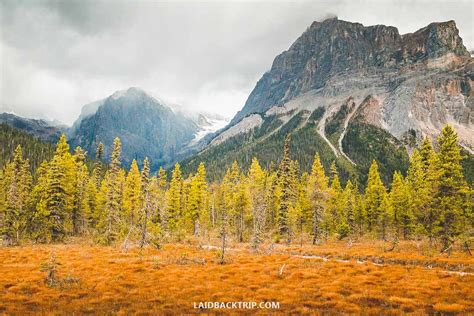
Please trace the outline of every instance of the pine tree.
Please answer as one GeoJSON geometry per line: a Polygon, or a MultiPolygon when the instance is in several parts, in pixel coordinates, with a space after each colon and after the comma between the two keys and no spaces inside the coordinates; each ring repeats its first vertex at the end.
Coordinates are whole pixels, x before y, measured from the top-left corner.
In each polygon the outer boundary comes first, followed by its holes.
{"type": "Polygon", "coordinates": [[[252,213],[253,223],[252,238],[251,240],[253,249],[257,249],[258,245],[262,243],[264,239],[265,219],[266,207],[265,190],[266,174],[262,169],[256,157],[254,157],[248,174],[249,188],[251,193],[252,205],[252,213]]]}
{"type": "Polygon", "coordinates": [[[367,187],[365,193],[365,206],[368,228],[371,232],[375,227],[375,226],[379,221],[379,217],[382,212],[384,212],[382,205],[383,198],[385,198],[386,190],[380,178],[378,170],[378,166],[375,160],[374,160],[369,170],[367,187]]]}
{"type": "Polygon", "coordinates": [[[341,198],[339,200],[342,208],[342,212],[339,216],[339,221],[337,230],[340,239],[348,236],[354,233],[356,228],[356,199],[357,189],[349,179],[344,190],[341,194],[341,198]]]}
{"type": "Polygon", "coordinates": [[[122,195],[125,178],[124,172],[120,167],[121,142],[119,138],[115,138],[110,162],[109,169],[106,173],[101,190],[104,200],[103,212],[99,224],[99,231],[101,242],[110,245],[118,239],[120,230],[120,215],[122,211],[122,195]]]}
{"type": "Polygon", "coordinates": [[[139,226],[140,226],[138,218],[139,218],[139,213],[142,208],[142,178],[135,158],[132,162],[131,166],[126,178],[123,195],[123,214],[121,214],[122,222],[122,235],[126,234],[128,235],[139,226]]]}
{"type": "Polygon", "coordinates": [[[330,168],[331,180],[331,184],[329,192],[329,197],[328,206],[327,210],[324,215],[323,225],[326,236],[327,236],[336,230],[341,230],[342,234],[347,234],[347,225],[342,224],[344,221],[343,217],[344,207],[343,194],[335,162],[333,162],[330,168]],[[338,227],[340,223],[343,226],[338,227]]]}
{"type": "Polygon", "coordinates": [[[89,179],[89,174],[86,164],[85,166],[86,154],[81,147],[76,147],[75,152],[73,158],[75,164],[74,181],[74,194],[72,214],[73,234],[78,235],[82,233],[85,229],[87,223],[86,216],[88,205],[86,194],[87,186],[89,179]]]}
{"type": "Polygon", "coordinates": [[[390,202],[392,207],[393,217],[393,223],[396,233],[397,237],[402,233],[404,239],[407,239],[411,233],[414,225],[414,217],[412,211],[410,207],[410,200],[409,195],[408,186],[405,180],[400,172],[396,171],[394,174],[390,195],[390,202]]]}
{"type": "Polygon", "coordinates": [[[355,222],[355,226],[357,230],[357,233],[359,236],[364,234],[365,228],[367,224],[367,217],[365,207],[365,203],[363,195],[359,193],[356,193],[355,196],[354,218],[355,222]]]}
{"type": "Polygon", "coordinates": [[[159,223],[160,233],[166,229],[167,225],[166,198],[166,192],[168,183],[167,182],[167,175],[165,170],[160,166],[156,179],[155,198],[153,199],[154,205],[153,207],[155,211],[154,218],[154,222],[159,223]]]}
{"type": "Polygon", "coordinates": [[[378,230],[380,234],[380,239],[385,240],[386,240],[387,235],[393,216],[393,211],[391,203],[389,196],[385,191],[382,195],[380,208],[379,213],[377,218],[378,230]]]}
{"type": "Polygon", "coordinates": [[[86,202],[84,210],[84,214],[87,224],[87,228],[88,232],[90,232],[96,228],[98,221],[100,216],[98,207],[97,198],[98,190],[96,184],[96,180],[92,175],[88,181],[85,190],[85,196],[84,198],[86,202]]]}
{"type": "Polygon", "coordinates": [[[292,216],[293,227],[295,226],[300,238],[300,244],[302,247],[305,228],[309,222],[311,224],[311,203],[308,192],[308,186],[309,176],[306,172],[301,175],[301,181],[299,182],[297,203],[293,209],[292,216]]]}
{"type": "Polygon", "coordinates": [[[439,150],[439,166],[440,170],[439,187],[437,197],[437,202],[440,212],[440,229],[439,233],[445,249],[449,247],[457,236],[461,233],[460,229],[461,217],[463,213],[463,206],[465,195],[467,188],[462,171],[462,167],[460,163],[462,159],[460,148],[457,142],[457,135],[451,126],[446,125],[438,138],[439,150]]]}
{"type": "Polygon", "coordinates": [[[417,223],[418,227],[413,226],[420,233],[425,214],[429,206],[431,197],[428,194],[428,188],[423,164],[422,157],[417,149],[415,149],[411,157],[406,179],[409,202],[408,212],[412,214],[417,223]]]}
{"type": "Polygon", "coordinates": [[[316,154],[312,167],[311,173],[308,182],[308,190],[311,202],[312,216],[312,226],[313,244],[316,244],[320,238],[321,228],[321,224],[325,211],[327,207],[327,201],[329,197],[328,186],[328,180],[323,167],[320,160],[319,154],[316,154]]]}
{"type": "Polygon", "coordinates": [[[183,208],[182,204],[183,200],[182,198],[183,182],[180,166],[179,164],[176,164],[172,173],[172,176],[169,188],[167,192],[167,225],[166,229],[171,233],[175,233],[179,227],[179,220],[182,215],[183,208]]]}
{"type": "Polygon", "coordinates": [[[93,177],[95,182],[96,188],[99,188],[101,183],[103,170],[102,169],[102,161],[104,149],[104,146],[102,142],[99,142],[96,151],[95,163],[94,164],[93,177]]]}
{"type": "Polygon", "coordinates": [[[1,181],[2,190],[2,208],[0,208],[0,231],[3,241],[8,245],[15,245],[19,244],[23,234],[26,229],[27,221],[27,205],[32,179],[29,169],[29,164],[28,160],[23,159],[22,146],[18,145],[14,153],[13,161],[7,164],[2,174],[1,181]]]}
{"type": "Polygon", "coordinates": [[[147,240],[148,231],[147,230],[149,224],[150,216],[152,209],[152,183],[150,177],[150,173],[149,162],[148,158],[145,158],[141,175],[140,183],[141,185],[141,194],[143,194],[143,203],[139,204],[141,208],[139,210],[139,221],[141,230],[140,239],[140,246],[142,249],[147,240]]]}
{"type": "Polygon", "coordinates": [[[437,202],[437,196],[439,188],[440,169],[439,158],[432,146],[428,138],[425,138],[421,147],[419,161],[417,157],[413,156],[412,169],[408,175],[411,186],[410,188],[411,192],[414,211],[423,227],[423,233],[427,235],[431,245],[439,230],[440,211],[437,202]],[[415,173],[422,177],[422,179],[415,180],[415,173]],[[416,169],[422,169],[418,172],[416,169]]]}
{"type": "Polygon", "coordinates": [[[41,194],[37,206],[37,211],[44,220],[40,224],[44,226],[40,229],[42,233],[36,237],[43,241],[51,241],[55,242],[64,240],[65,237],[73,233],[74,224],[72,215],[74,208],[76,169],[75,161],[70,152],[65,135],[62,135],[57,144],[55,154],[51,161],[46,167],[46,173],[42,183],[39,182],[41,194]]]}
{"type": "Polygon", "coordinates": [[[205,166],[202,162],[198,168],[197,174],[193,176],[191,180],[189,196],[188,202],[187,215],[191,223],[192,227],[193,235],[198,236],[200,232],[200,218],[204,218],[207,213],[207,207],[208,203],[207,198],[208,194],[207,187],[205,166]]]}
{"type": "Polygon", "coordinates": [[[293,204],[295,199],[295,195],[294,172],[292,166],[292,162],[290,158],[290,135],[285,138],[284,153],[283,158],[280,164],[278,172],[278,177],[279,185],[281,192],[280,202],[277,215],[277,219],[279,231],[279,238],[285,238],[289,243],[291,240],[291,235],[290,228],[288,222],[288,213],[290,208],[293,204]]]}

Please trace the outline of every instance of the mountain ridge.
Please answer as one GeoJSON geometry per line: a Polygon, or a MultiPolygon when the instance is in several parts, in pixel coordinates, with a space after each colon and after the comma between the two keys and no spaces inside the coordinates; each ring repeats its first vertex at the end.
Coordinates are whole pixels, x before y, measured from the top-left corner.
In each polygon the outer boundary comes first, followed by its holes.
{"type": "MultiPolygon", "coordinates": [[[[254,155],[263,160],[274,161],[280,153],[272,148],[271,154],[265,149],[274,134],[284,130],[289,134],[298,134],[303,129],[307,138],[304,142],[310,150],[295,153],[296,158],[306,161],[317,152],[326,151],[324,164],[328,166],[332,160],[338,162],[343,172],[364,174],[372,158],[386,164],[385,180],[389,181],[394,169],[405,170],[408,162],[408,154],[425,136],[434,140],[445,123],[452,125],[458,133],[461,145],[472,154],[474,147],[474,134],[473,61],[463,44],[454,21],[432,23],[416,32],[400,35],[395,27],[379,25],[366,27],[361,24],[333,19],[315,22],[285,51],[275,57],[271,69],[264,74],[250,94],[242,110],[235,116],[227,127],[214,135],[197,155],[184,161],[192,169],[198,161],[211,161],[216,158],[224,163],[223,171],[234,158],[246,167],[250,162],[247,156],[254,155]],[[253,148],[249,154],[244,153],[237,147],[228,145],[237,143],[237,138],[243,142],[240,147],[253,148]],[[389,159],[384,158],[380,146],[390,148],[394,155],[385,152],[389,159]],[[322,109],[321,117],[316,120],[309,120],[318,109],[322,109]],[[365,152],[357,152],[358,147],[365,148],[365,152]],[[347,100],[352,100],[351,107],[347,108],[347,100]],[[297,121],[298,125],[287,127],[297,121]]],[[[275,141],[282,146],[283,135],[275,141]]],[[[307,170],[310,166],[305,162],[302,169],[307,170]]],[[[295,142],[302,141],[293,136],[295,142]]]]}

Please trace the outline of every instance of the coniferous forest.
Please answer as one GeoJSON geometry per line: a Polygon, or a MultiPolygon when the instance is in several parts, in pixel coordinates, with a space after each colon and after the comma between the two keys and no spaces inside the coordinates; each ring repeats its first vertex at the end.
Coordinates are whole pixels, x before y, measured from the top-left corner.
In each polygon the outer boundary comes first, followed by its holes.
{"type": "MultiPolygon", "coordinates": [[[[330,240],[356,240],[361,237],[393,242],[394,246],[400,240],[427,240],[431,246],[442,251],[451,251],[454,246],[469,252],[474,232],[473,189],[465,180],[461,163],[463,159],[455,131],[448,125],[443,128],[434,147],[428,138],[412,154],[406,175],[396,171],[389,187],[384,186],[379,174],[377,161],[373,161],[363,187],[350,180],[341,184],[336,165],[332,164],[330,170],[325,170],[318,155],[314,156],[311,172],[301,173],[298,162],[290,159],[291,136],[287,136],[280,163],[269,169],[262,168],[257,158],[253,159],[249,170],[242,170],[235,161],[220,181],[207,182],[205,161],[190,176],[184,177],[178,163],[168,172],[161,167],[156,173],[150,171],[148,158],[144,160],[140,171],[136,160],[129,166],[121,166],[121,142],[119,138],[114,139],[112,157],[103,157],[103,144],[98,145],[96,157],[87,157],[87,153],[79,147],[71,150],[64,135],[59,140],[52,156],[32,168],[20,145],[16,147],[12,158],[4,164],[0,172],[0,219],[1,239],[4,245],[18,245],[30,243],[62,243],[73,237],[83,237],[101,245],[137,245],[141,247],[149,245],[159,248],[168,243],[183,242],[190,238],[219,239],[224,247],[228,241],[250,244],[255,251],[264,243],[299,244],[322,244],[330,240]]],[[[29,148],[37,148],[34,143],[29,148]]]]}

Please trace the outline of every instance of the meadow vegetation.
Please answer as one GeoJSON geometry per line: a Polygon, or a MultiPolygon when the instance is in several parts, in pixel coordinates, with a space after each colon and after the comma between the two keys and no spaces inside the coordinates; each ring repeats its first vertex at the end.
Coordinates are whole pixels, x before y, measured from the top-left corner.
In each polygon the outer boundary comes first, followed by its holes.
{"type": "MultiPolygon", "coordinates": [[[[349,245],[346,241],[329,241],[323,245],[311,246],[262,245],[262,251],[255,253],[250,244],[230,244],[225,264],[220,264],[219,250],[196,241],[185,244],[168,244],[159,249],[148,247],[141,249],[137,247],[124,251],[116,247],[106,247],[75,240],[73,244],[33,245],[0,249],[0,313],[15,314],[37,313],[78,314],[185,313],[197,313],[202,311],[194,308],[194,302],[211,301],[280,301],[279,310],[252,310],[263,315],[272,312],[283,313],[339,314],[343,313],[383,315],[398,314],[444,314],[457,313],[470,314],[474,312],[473,290],[474,274],[474,260],[466,253],[455,251],[449,256],[430,251],[427,242],[402,241],[394,250],[389,252],[390,242],[375,242],[361,239],[349,245]],[[55,280],[51,283],[49,270],[43,268],[52,263],[52,255],[55,263],[55,280]]],[[[205,310],[212,313],[225,312],[225,310],[205,310]]],[[[250,312],[243,310],[232,310],[232,312],[250,312]]],[[[211,243],[218,245],[218,238],[211,243]]]]}

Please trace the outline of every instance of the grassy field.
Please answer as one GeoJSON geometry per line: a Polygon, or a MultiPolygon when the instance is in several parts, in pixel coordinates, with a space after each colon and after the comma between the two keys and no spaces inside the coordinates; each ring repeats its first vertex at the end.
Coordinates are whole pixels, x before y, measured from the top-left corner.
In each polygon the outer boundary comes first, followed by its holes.
{"type": "MultiPolygon", "coordinates": [[[[259,254],[252,253],[246,245],[236,245],[229,249],[226,264],[218,264],[218,251],[211,246],[185,245],[167,245],[159,250],[147,248],[142,251],[133,248],[125,252],[118,248],[95,246],[77,242],[64,245],[35,245],[11,248],[0,248],[0,313],[13,314],[39,313],[68,314],[140,313],[144,314],[169,313],[199,313],[203,310],[195,309],[193,303],[215,301],[221,302],[238,301],[262,302],[269,301],[281,303],[279,309],[256,309],[251,312],[272,313],[353,314],[474,314],[474,258],[465,253],[455,252],[449,256],[430,251],[426,246],[412,242],[401,243],[391,252],[389,243],[367,242],[354,243],[350,248],[346,242],[334,242],[319,246],[287,247],[278,245],[259,254]],[[46,280],[53,269],[55,275],[46,280]],[[52,264],[53,255],[57,264],[52,264]]],[[[204,310],[208,313],[226,312],[230,310],[204,310]]],[[[243,311],[249,314],[250,310],[233,310],[229,312],[243,311]]]]}

